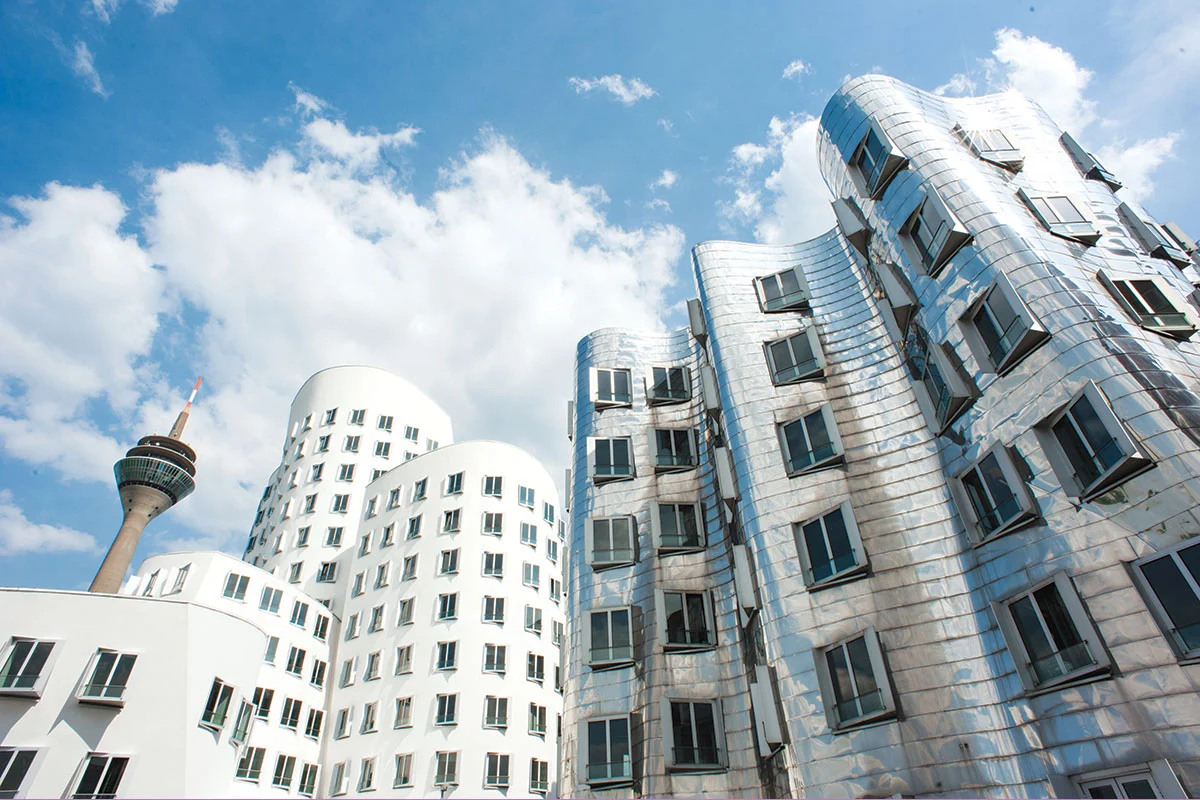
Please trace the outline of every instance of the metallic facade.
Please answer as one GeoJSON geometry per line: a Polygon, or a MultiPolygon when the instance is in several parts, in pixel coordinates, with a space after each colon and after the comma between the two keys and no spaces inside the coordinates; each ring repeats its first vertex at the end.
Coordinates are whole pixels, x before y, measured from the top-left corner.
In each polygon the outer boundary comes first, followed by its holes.
{"type": "Polygon", "coordinates": [[[581,718],[563,734],[567,794],[609,794],[582,781],[572,788],[570,762],[589,759],[582,721],[611,714],[646,714],[635,742],[633,791],[648,795],[1084,797],[1103,783],[1132,796],[1150,786],[1162,797],[1195,796],[1200,789],[1200,667],[1185,622],[1165,611],[1141,567],[1158,554],[1183,553],[1197,530],[1197,367],[1194,246],[1120,197],[1119,183],[1023,96],[942,99],[882,76],[851,80],[829,101],[821,120],[820,167],[835,200],[839,228],[798,246],[705,242],[693,251],[700,300],[690,330],[660,337],[598,331],[579,345],[575,410],[570,648],[566,706],[581,718]],[[620,367],[638,371],[669,358],[710,372],[718,396],[688,413],[701,432],[700,494],[707,492],[707,548],[680,569],[644,545],[634,566],[596,571],[585,563],[592,516],[641,512],[665,491],[652,476],[614,484],[593,481],[588,438],[621,435],[648,442],[657,408],[596,409],[592,369],[620,367]],[[652,603],[672,580],[713,587],[727,605],[714,658],[684,662],[652,645],[623,677],[589,669],[583,630],[589,610],[604,603],[652,603]],[[699,692],[720,702],[729,757],[719,775],[698,781],[663,759],[661,697],[699,692]],[[850,529],[848,551],[826,565],[809,543],[837,517],[850,529]],[[780,309],[772,294],[788,288],[776,275],[797,269],[804,302],[780,309]],[[987,471],[1010,498],[970,493],[987,471]],[[1068,449],[1071,425],[1087,439],[1090,463],[1068,449]],[[806,346],[813,360],[786,371],[779,364],[806,346]],[[858,653],[853,681],[836,665],[858,653]],[[731,555],[742,546],[751,588],[731,555]],[[1033,639],[1038,630],[1054,638],[1049,651],[1033,639]],[[722,469],[737,486],[719,486],[722,469]]]}

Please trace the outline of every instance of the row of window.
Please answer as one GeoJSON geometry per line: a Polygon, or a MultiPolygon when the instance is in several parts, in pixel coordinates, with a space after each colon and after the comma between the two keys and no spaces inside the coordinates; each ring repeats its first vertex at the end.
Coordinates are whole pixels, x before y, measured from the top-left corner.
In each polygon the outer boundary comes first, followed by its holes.
{"type": "MultiPolygon", "coordinates": [[[[69,781],[64,797],[80,800],[110,800],[116,797],[130,760],[128,756],[91,752],[86,755],[69,781]]],[[[2,747],[0,751],[0,797],[9,798],[17,796],[38,755],[38,749],[2,747]]]]}
{"type": "MultiPolygon", "coordinates": [[[[459,751],[437,751],[434,755],[434,770],[432,787],[445,789],[459,785],[459,751]]],[[[510,789],[510,754],[486,753],[482,788],[499,789],[510,789]]],[[[546,794],[549,790],[549,762],[533,758],[530,762],[528,789],[531,793],[546,794]]],[[[395,754],[395,770],[392,788],[413,788],[413,753],[395,754]]],[[[339,796],[348,793],[351,779],[349,762],[339,762],[332,767],[329,791],[331,796],[339,796]]],[[[376,789],[377,757],[373,756],[361,759],[356,791],[362,792],[376,789]]]]}
{"type": "MultiPolygon", "coordinates": [[[[648,405],[665,405],[686,402],[692,398],[692,386],[690,370],[686,367],[655,366],[651,367],[645,381],[645,396],[648,405]]],[[[618,407],[632,407],[633,402],[631,370],[627,369],[593,368],[590,373],[591,397],[597,410],[618,407]]]]}
{"type": "MultiPolygon", "coordinates": [[[[365,425],[367,409],[351,409],[348,416],[347,424],[360,426],[365,425]]],[[[393,429],[394,417],[390,415],[378,415],[376,423],[377,429],[391,432],[393,429]]],[[[338,406],[324,411],[321,424],[326,426],[336,424],[339,410],[338,406]]],[[[313,426],[314,414],[307,414],[302,423],[297,423],[291,435],[311,430],[313,426]]],[[[406,426],[404,435],[406,439],[416,442],[419,436],[418,428],[406,426]]]]}
{"type": "MultiPolygon", "coordinates": [[[[504,554],[500,553],[483,552],[481,576],[485,577],[503,579],[504,575],[504,554]]],[[[459,574],[459,548],[441,551],[439,558],[438,576],[455,576],[459,574]]],[[[541,565],[530,562],[522,562],[522,585],[537,590],[541,588],[541,565]]],[[[403,582],[416,580],[420,554],[414,554],[404,558],[401,563],[401,572],[399,580],[403,582]]],[[[386,588],[390,579],[391,561],[376,566],[374,589],[386,588]]],[[[351,598],[363,595],[366,590],[366,571],[357,573],[351,588],[351,598]]],[[[562,595],[562,583],[557,577],[549,577],[549,593],[552,600],[557,603],[562,595]]],[[[348,622],[347,630],[352,626],[348,622]]]]}
{"type": "MultiPolygon", "coordinates": [[[[668,768],[674,770],[712,770],[728,766],[720,702],[707,700],[663,699],[662,704],[663,744],[668,768]]],[[[580,750],[584,757],[582,781],[593,787],[611,787],[631,783],[633,779],[630,716],[599,718],[584,721],[580,750]]]]}
{"type": "MultiPolygon", "coordinates": [[[[39,698],[52,665],[55,654],[56,642],[14,636],[8,643],[0,671],[0,695],[6,695],[39,698]]],[[[137,659],[137,655],[101,648],[91,658],[75,691],[75,697],[80,702],[105,705],[122,706],[129,678],[137,659]]]]}
{"type": "MultiPolygon", "coordinates": [[[[256,687],[252,701],[243,701],[235,727],[234,742],[243,741],[248,734],[250,724],[255,720],[269,721],[275,690],[262,687],[256,687]]],[[[302,714],[302,703],[299,699],[287,697],[282,706],[279,721],[281,727],[294,731],[298,730],[302,714]]],[[[309,709],[304,731],[306,737],[315,740],[319,740],[323,723],[324,711],[319,708],[314,707],[309,709]]],[[[324,686],[326,664],[322,661],[316,661],[313,666],[312,684],[320,688],[324,686]]],[[[216,726],[222,725],[224,720],[222,716],[216,726]]]]}
{"type": "MultiPolygon", "coordinates": [[[[486,695],[481,728],[507,731],[509,724],[508,711],[510,698],[486,695]]],[[[459,706],[459,695],[455,693],[435,694],[432,710],[434,724],[440,726],[451,726],[460,723],[459,706]]],[[[544,738],[547,731],[547,707],[536,703],[529,703],[527,732],[531,735],[544,738]]],[[[396,697],[393,729],[413,728],[414,697],[396,697]]],[[[379,732],[379,701],[372,701],[364,704],[357,734],[367,734],[379,732]]],[[[345,739],[355,732],[355,707],[345,707],[337,712],[334,733],[334,739],[345,739]]]]}
{"type": "MultiPolygon", "coordinates": [[[[433,651],[433,666],[435,671],[457,671],[459,650],[458,641],[443,641],[437,643],[433,651]]],[[[482,656],[482,672],[503,675],[507,674],[507,645],[484,644],[482,656]]],[[[395,647],[394,676],[413,674],[414,644],[406,644],[395,647]]],[[[545,680],[545,656],[532,652],[527,652],[527,679],[540,684],[545,680]]],[[[379,679],[382,665],[382,651],[375,651],[366,657],[362,677],[363,682],[379,679]]],[[[359,657],[343,660],[340,677],[339,686],[343,688],[354,684],[359,674],[359,657]]],[[[556,646],[561,642],[562,628],[557,622],[554,633],[556,646]]],[[[555,666],[555,688],[561,688],[559,668],[555,666]]]]}
{"type": "MultiPolygon", "coordinates": [[[[296,785],[298,793],[303,796],[311,797],[315,794],[319,772],[319,764],[303,763],[297,777],[296,773],[297,759],[293,756],[282,753],[277,755],[271,783],[272,787],[291,790],[294,776],[298,778],[296,785]]],[[[259,783],[267,750],[262,747],[246,747],[242,752],[235,773],[236,779],[253,783],[259,783]]]]}
{"type": "MultiPolygon", "coordinates": [[[[250,580],[249,576],[231,572],[227,574],[222,593],[225,598],[239,602],[245,602],[250,580]]],[[[283,596],[282,590],[265,585],[261,592],[259,606],[260,610],[273,614],[279,614],[283,596]]],[[[301,600],[294,600],[291,608],[290,623],[306,630],[309,618],[309,604],[301,600]]],[[[313,613],[313,636],[319,641],[325,641],[328,636],[330,617],[320,613],[313,613]]]]}
{"type": "MultiPolygon", "coordinates": [[[[360,621],[366,621],[366,633],[370,634],[382,631],[385,625],[386,603],[372,607],[368,617],[362,612],[356,612],[350,615],[345,626],[345,638],[348,642],[360,636],[360,621]]],[[[438,594],[435,604],[433,621],[453,621],[458,619],[458,592],[438,594]]],[[[482,622],[502,625],[505,621],[505,597],[486,595],[483,599],[482,622]]],[[[416,597],[399,600],[396,626],[414,625],[416,597]]],[[[535,606],[525,605],[525,629],[540,635],[542,628],[543,610],[535,606]]],[[[554,602],[558,603],[558,592],[562,590],[557,579],[551,579],[551,591],[554,602]]],[[[554,643],[558,644],[561,637],[560,623],[555,622],[554,643]]]]}

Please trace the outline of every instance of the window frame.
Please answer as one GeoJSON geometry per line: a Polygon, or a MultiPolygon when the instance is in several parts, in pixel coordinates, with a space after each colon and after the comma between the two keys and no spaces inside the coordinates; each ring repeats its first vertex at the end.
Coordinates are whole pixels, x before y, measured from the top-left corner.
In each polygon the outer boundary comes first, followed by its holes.
{"type": "Polygon", "coordinates": [[[776,424],[776,430],[784,462],[785,473],[791,478],[837,466],[844,463],[844,449],[833,414],[831,404],[825,403],[816,408],[805,411],[790,419],[776,424]],[[811,451],[811,435],[807,426],[803,421],[819,411],[833,450],[832,454],[818,461],[814,459],[809,465],[797,469],[793,467],[793,458],[788,445],[786,429],[793,424],[800,423],[807,443],[810,448],[809,454],[810,458],[814,455],[811,451]]]}
{"type": "Polygon", "coordinates": [[[580,720],[578,741],[584,743],[578,762],[579,784],[595,787],[613,788],[632,785],[634,778],[634,756],[632,714],[619,714],[596,717],[588,717],[580,720]],[[625,752],[621,761],[615,762],[611,760],[599,765],[593,765],[589,760],[594,749],[591,736],[593,724],[604,723],[604,745],[605,757],[611,759],[614,755],[614,740],[612,734],[612,723],[617,721],[624,723],[624,734],[625,752]],[[605,767],[603,774],[594,776],[593,771],[595,766],[605,767]],[[612,767],[621,766],[620,774],[614,774],[612,767]]]}
{"type": "Polygon", "coordinates": [[[591,608],[586,611],[586,620],[583,627],[586,664],[594,670],[598,670],[631,666],[636,662],[637,642],[635,623],[636,615],[634,606],[606,606],[591,608]],[[627,646],[610,645],[602,649],[608,651],[607,657],[597,658],[595,645],[593,641],[594,627],[593,619],[596,614],[606,615],[605,627],[609,641],[613,641],[613,614],[623,612],[627,613],[629,642],[627,646]],[[623,651],[627,647],[628,651],[627,656],[623,651]]]}
{"type": "Polygon", "coordinates": [[[699,465],[698,438],[695,428],[654,427],[651,431],[651,447],[655,460],[654,470],[656,474],[685,472],[697,469],[699,465]],[[660,447],[663,434],[668,434],[669,447],[666,452],[660,447]],[[679,445],[682,440],[690,451],[681,455],[679,445]],[[685,434],[681,438],[678,434],[685,434]]]}
{"type": "Polygon", "coordinates": [[[587,437],[587,451],[588,475],[596,485],[607,483],[632,480],[638,478],[632,436],[615,436],[613,437],[587,437]],[[612,458],[613,442],[624,442],[627,450],[628,464],[619,464],[612,458]],[[602,466],[597,464],[598,445],[602,442],[607,443],[609,452],[609,459],[612,463],[602,466]],[[609,470],[604,474],[600,474],[600,470],[609,470]]]}
{"type": "Polygon", "coordinates": [[[707,549],[707,539],[704,521],[705,508],[703,503],[689,500],[665,501],[660,499],[651,506],[651,529],[655,547],[660,556],[685,553],[702,552],[707,549]],[[665,544],[662,520],[663,508],[674,508],[675,525],[680,530],[683,526],[683,516],[680,509],[688,507],[693,509],[697,538],[696,543],[665,544]]]}
{"type": "Polygon", "coordinates": [[[459,751],[435,751],[435,773],[433,779],[433,786],[447,788],[459,786],[457,764],[459,751]]]}
{"type": "MultiPolygon", "coordinates": [[[[1072,788],[1083,798],[1090,797],[1088,786],[1118,783],[1123,779],[1140,778],[1144,776],[1149,779],[1152,788],[1159,798],[1187,798],[1188,796],[1170,763],[1164,759],[1157,759],[1152,761],[1130,764],[1071,776],[1072,788]]],[[[1117,797],[1129,797],[1123,785],[1115,791],[1117,797]]]]}
{"type": "Polygon", "coordinates": [[[1022,187],[1017,190],[1018,197],[1041,226],[1052,235],[1090,247],[1095,246],[1101,237],[1101,232],[1090,209],[1086,206],[1082,209],[1071,195],[1034,192],[1030,192],[1022,187]],[[1047,206],[1051,200],[1066,200],[1083,220],[1076,222],[1066,221],[1059,218],[1049,219],[1036,201],[1040,201],[1047,206]]]}
{"type": "Polygon", "coordinates": [[[98,648],[89,660],[75,694],[77,701],[84,703],[124,707],[124,694],[128,687],[128,681],[138,657],[137,653],[125,652],[107,648],[98,648]],[[102,684],[95,683],[102,661],[106,655],[115,656],[106,674],[102,684]],[[109,683],[118,672],[125,659],[130,659],[128,668],[125,672],[124,681],[120,685],[109,683]],[[100,688],[102,692],[89,694],[88,689],[100,688]],[[110,696],[109,691],[115,688],[119,691],[114,696],[110,696]]]}
{"type": "Polygon", "coordinates": [[[663,366],[656,365],[649,368],[646,375],[646,397],[648,406],[660,406],[681,404],[690,401],[693,397],[691,371],[687,365],[663,366]],[[671,389],[673,373],[680,375],[683,390],[671,389]],[[663,381],[658,381],[656,375],[659,371],[663,371],[663,381]],[[660,391],[660,385],[666,388],[660,391]]]}
{"type": "Polygon", "coordinates": [[[948,429],[974,402],[978,395],[976,388],[965,379],[955,364],[948,357],[944,344],[936,341],[923,326],[914,321],[908,328],[901,343],[901,355],[918,403],[930,427],[939,435],[948,429]],[[943,399],[934,397],[929,385],[931,378],[930,361],[936,374],[941,380],[946,398],[944,402],[944,415],[939,409],[943,408],[943,399]],[[916,343],[924,341],[921,376],[914,374],[919,360],[914,357],[916,343]]]}
{"type": "Polygon", "coordinates": [[[811,292],[800,263],[793,266],[768,275],[754,277],[754,290],[761,312],[765,314],[786,313],[804,311],[810,308],[811,292]],[[797,286],[795,290],[785,293],[783,288],[784,276],[790,272],[797,286]],[[773,297],[767,287],[772,281],[778,296],[773,297]]]}
{"type": "Polygon", "coordinates": [[[974,299],[958,320],[970,350],[981,370],[1004,376],[1050,337],[1050,333],[1028,307],[1007,276],[1001,272],[997,272],[995,280],[974,299]],[[988,326],[996,333],[998,342],[1005,343],[1019,321],[1025,328],[998,360],[981,332],[980,317],[986,318],[988,326]],[[1013,313],[1014,320],[1007,329],[1000,330],[1001,323],[988,300],[998,293],[1013,313]]]}
{"type": "Polygon", "coordinates": [[[119,796],[120,784],[128,772],[133,758],[128,755],[90,751],[84,757],[68,785],[73,788],[64,796],[72,798],[115,798],[119,796]],[[95,791],[87,792],[82,791],[84,779],[88,777],[89,769],[95,759],[104,759],[100,773],[96,776],[95,791]],[[114,778],[112,774],[114,764],[119,764],[114,778]],[[103,786],[106,791],[99,791],[103,786]]]}
{"type": "Polygon", "coordinates": [[[215,676],[200,719],[199,726],[219,734],[228,718],[229,708],[232,705],[236,687],[223,681],[215,676]]]}
{"type": "Polygon", "coordinates": [[[973,543],[978,546],[1024,527],[1040,518],[1040,508],[1028,485],[1019,472],[1008,448],[1001,443],[996,443],[981,452],[971,465],[959,472],[951,482],[950,487],[973,543]],[[1007,519],[1001,519],[993,526],[989,527],[973,500],[965,480],[972,472],[978,473],[978,484],[985,490],[986,498],[993,506],[987,513],[994,514],[999,506],[992,495],[993,488],[983,475],[982,464],[989,457],[994,458],[1000,468],[1001,474],[1017,505],[1016,509],[1007,519]]]}
{"type": "Polygon", "coordinates": [[[633,377],[631,369],[618,367],[589,367],[589,397],[597,411],[612,408],[631,408],[633,404],[633,377]],[[616,391],[617,382],[616,376],[623,372],[629,394],[621,394],[616,391]],[[600,389],[601,373],[607,373],[610,392],[603,397],[600,389]]]}
{"type": "MultiPolygon", "coordinates": [[[[724,734],[722,703],[720,699],[710,699],[670,696],[660,699],[660,707],[664,754],[668,770],[674,772],[711,772],[724,771],[728,764],[728,752],[724,734]],[[688,704],[689,714],[694,742],[699,739],[694,707],[698,705],[706,705],[710,707],[714,727],[713,734],[717,756],[716,761],[699,763],[681,763],[677,760],[679,747],[675,744],[674,713],[672,707],[677,704],[688,704]]],[[[694,746],[692,750],[702,749],[694,746]]]]}
{"type": "Polygon", "coordinates": [[[839,585],[866,577],[869,569],[869,560],[864,548],[851,501],[847,499],[841,503],[801,522],[792,523],[793,535],[805,585],[810,592],[833,586],[839,585]],[[815,578],[815,568],[811,562],[805,529],[814,524],[819,524],[826,550],[830,555],[830,564],[834,564],[829,539],[829,532],[825,520],[835,514],[840,514],[844,524],[851,553],[855,560],[854,564],[819,579],[815,578]]]}
{"type": "Polygon", "coordinates": [[[1164,558],[1169,558],[1185,584],[1194,594],[1196,603],[1200,603],[1200,576],[1193,575],[1179,554],[1183,551],[1200,546],[1200,540],[1192,538],[1155,552],[1133,561],[1129,566],[1134,582],[1156,622],[1179,660],[1185,663],[1200,662],[1200,633],[1195,647],[1189,647],[1158,592],[1143,570],[1146,565],[1164,558]]]}
{"type": "Polygon", "coordinates": [[[489,694],[485,696],[482,728],[492,730],[505,730],[508,726],[508,709],[510,698],[489,694]]]}
{"type": "Polygon", "coordinates": [[[931,187],[923,190],[923,196],[905,220],[900,229],[902,248],[918,274],[922,273],[936,279],[952,258],[974,238],[962,222],[935,190],[931,187]],[[916,233],[922,226],[934,230],[927,249],[916,233]]]}
{"type": "MultiPolygon", "coordinates": [[[[585,520],[586,541],[585,556],[585,563],[596,571],[612,568],[632,565],[636,563],[638,558],[637,535],[637,521],[634,515],[622,515],[611,517],[590,517],[585,520]],[[629,550],[630,558],[619,560],[598,560],[596,556],[596,523],[610,523],[608,535],[611,543],[612,537],[612,522],[617,520],[624,520],[628,522],[629,550]]],[[[612,553],[621,553],[625,551],[610,548],[607,552],[612,553]]]]}
{"type": "Polygon", "coordinates": [[[458,693],[435,693],[434,726],[457,726],[458,693]]]}
{"type": "MultiPolygon", "coordinates": [[[[825,713],[830,730],[835,734],[892,719],[896,716],[895,696],[890,674],[887,668],[878,634],[873,627],[865,627],[850,635],[832,643],[814,648],[813,654],[825,713]],[[841,720],[835,697],[833,678],[829,671],[827,653],[838,648],[845,648],[860,638],[864,640],[874,681],[881,696],[881,708],[846,720],[841,720]]],[[[853,699],[857,700],[862,696],[857,694],[853,699]]]]}
{"type": "Polygon", "coordinates": [[[799,330],[778,338],[763,342],[764,355],[772,384],[776,386],[792,385],[824,378],[826,363],[815,325],[810,324],[799,330]],[[791,341],[802,336],[808,344],[813,357],[802,364],[794,364],[787,369],[794,370],[811,362],[814,366],[787,378],[782,378],[778,366],[775,362],[773,346],[785,342],[790,356],[795,357],[795,352],[791,341]]]}
{"type": "Polygon", "coordinates": [[[1013,173],[1021,171],[1024,161],[1022,154],[1003,129],[966,129],[961,122],[955,124],[953,131],[979,159],[1003,168],[1013,173]],[[986,138],[987,134],[999,134],[1009,147],[995,147],[988,143],[986,138]]]}
{"type": "Polygon", "coordinates": [[[711,650],[716,648],[718,639],[713,594],[708,590],[695,591],[681,588],[659,589],[655,591],[655,609],[659,643],[665,653],[681,653],[711,650]],[[684,632],[690,635],[694,634],[694,629],[689,624],[695,620],[688,619],[688,597],[699,595],[701,599],[701,610],[705,627],[704,632],[707,638],[702,642],[671,642],[668,626],[667,603],[667,595],[680,595],[685,624],[684,632]]]}
{"type": "Polygon", "coordinates": [[[1095,156],[1088,152],[1067,132],[1062,132],[1059,141],[1083,174],[1086,179],[1104,183],[1113,191],[1120,189],[1124,185],[1097,160],[1095,156]]]}
{"type": "Polygon", "coordinates": [[[1140,327],[1151,332],[1182,341],[1187,341],[1196,333],[1200,319],[1171,283],[1161,276],[1148,272],[1136,275],[1124,275],[1111,270],[1099,270],[1096,277],[1120,308],[1140,327]],[[1144,282],[1151,284],[1172,307],[1173,311],[1169,313],[1155,313],[1148,297],[1135,284],[1144,282]],[[1126,285],[1128,289],[1150,313],[1146,314],[1136,309],[1126,292],[1121,289],[1121,284],[1126,285]],[[1166,319],[1171,317],[1181,318],[1172,320],[1166,319]]]}
{"type": "Polygon", "coordinates": [[[22,785],[34,770],[34,766],[39,759],[39,749],[31,747],[3,746],[0,750],[0,754],[7,753],[11,754],[7,761],[0,764],[0,786],[7,786],[13,797],[23,796],[22,785]]]}
{"type": "Polygon", "coordinates": [[[262,747],[249,746],[243,749],[235,770],[235,780],[245,781],[257,784],[261,778],[262,765],[265,760],[266,749],[262,747]]]}
{"type": "Polygon", "coordinates": [[[488,624],[504,625],[505,620],[505,598],[501,596],[484,595],[483,600],[482,622],[488,624]]]}
{"type": "Polygon", "coordinates": [[[876,120],[867,118],[867,127],[846,156],[845,161],[848,173],[857,190],[866,198],[874,200],[880,199],[897,174],[909,164],[908,159],[876,120]],[[864,153],[867,149],[867,141],[873,134],[883,149],[875,163],[881,163],[877,170],[865,171],[863,165],[864,153]]]}

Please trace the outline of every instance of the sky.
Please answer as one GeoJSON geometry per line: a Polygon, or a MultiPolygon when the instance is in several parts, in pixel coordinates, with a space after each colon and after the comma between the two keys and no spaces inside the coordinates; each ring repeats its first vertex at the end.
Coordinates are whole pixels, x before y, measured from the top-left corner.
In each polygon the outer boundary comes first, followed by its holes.
{"type": "Polygon", "coordinates": [[[1099,157],[1151,214],[1200,236],[1200,200],[1192,185],[1200,163],[1200,138],[1193,132],[1200,89],[1200,6],[1190,0],[1049,2],[774,3],[660,2],[559,3],[164,0],[8,0],[0,5],[0,585],[85,589],[122,519],[111,466],[142,434],[167,431],[197,375],[205,377],[185,438],[198,450],[198,490],[148,528],[135,559],[171,549],[220,549],[240,554],[263,486],[278,461],[291,399],[308,375],[328,366],[357,362],[391,369],[421,387],[453,416],[457,440],[490,437],[524,446],[560,476],[569,456],[564,424],[576,342],[592,329],[615,326],[665,330],[685,326],[684,302],[695,294],[689,248],[708,239],[798,242],[833,227],[829,198],[815,163],[817,117],[844,80],[875,71],[950,97],[1022,90],[1099,157]]]}

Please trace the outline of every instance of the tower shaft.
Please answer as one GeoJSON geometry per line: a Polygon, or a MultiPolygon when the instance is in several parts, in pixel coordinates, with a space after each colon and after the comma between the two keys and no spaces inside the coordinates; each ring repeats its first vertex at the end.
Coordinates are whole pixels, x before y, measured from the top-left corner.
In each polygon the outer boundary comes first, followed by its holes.
{"type": "Polygon", "coordinates": [[[123,522],[88,591],[96,593],[118,593],[144,529],[149,522],[173,504],[171,498],[162,492],[148,486],[129,486],[121,492],[125,512],[123,522]]]}

